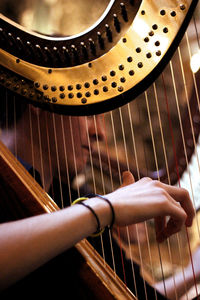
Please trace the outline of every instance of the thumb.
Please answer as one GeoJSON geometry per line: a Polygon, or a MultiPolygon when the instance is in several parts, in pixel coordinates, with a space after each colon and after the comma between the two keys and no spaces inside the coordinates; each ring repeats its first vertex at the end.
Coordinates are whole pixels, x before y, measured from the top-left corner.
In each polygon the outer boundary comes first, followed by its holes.
{"type": "Polygon", "coordinates": [[[135,181],[134,177],[130,171],[124,171],[122,174],[122,182],[123,182],[121,186],[122,187],[126,186],[135,182],[135,181]]]}

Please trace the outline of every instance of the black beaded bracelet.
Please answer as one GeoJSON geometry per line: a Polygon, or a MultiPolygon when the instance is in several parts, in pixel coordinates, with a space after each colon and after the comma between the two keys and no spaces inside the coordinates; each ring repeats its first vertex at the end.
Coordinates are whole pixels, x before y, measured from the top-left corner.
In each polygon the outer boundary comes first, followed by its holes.
{"type": "Polygon", "coordinates": [[[103,196],[98,194],[92,193],[88,194],[85,196],[89,198],[96,197],[97,197],[107,202],[109,205],[111,209],[112,215],[112,219],[111,223],[109,227],[111,229],[115,221],[115,214],[113,206],[110,201],[111,200],[109,200],[103,196]]]}
{"type": "Polygon", "coordinates": [[[96,213],[93,208],[88,205],[82,201],[89,199],[88,198],[90,197],[81,197],[79,198],[74,201],[73,201],[72,205],[79,204],[84,206],[90,210],[95,217],[97,222],[97,228],[96,232],[95,232],[90,236],[95,237],[96,237],[100,235],[104,232],[105,228],[102,229],[100,225],[100,222],[98,217],[96,213]]]}

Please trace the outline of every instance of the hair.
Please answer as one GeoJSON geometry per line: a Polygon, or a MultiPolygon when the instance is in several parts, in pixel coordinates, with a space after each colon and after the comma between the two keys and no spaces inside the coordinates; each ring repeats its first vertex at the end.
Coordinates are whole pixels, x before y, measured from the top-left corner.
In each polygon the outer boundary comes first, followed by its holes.
{"type": "Polygon", "coordinates": [[[0,128],[3,129],[9,129],[13,128],[16,123],[20,120],[28,106],[28,102],[21,96],[17,94],[15,94],[11,91],[2,86],[0,86],[0,128]]]}

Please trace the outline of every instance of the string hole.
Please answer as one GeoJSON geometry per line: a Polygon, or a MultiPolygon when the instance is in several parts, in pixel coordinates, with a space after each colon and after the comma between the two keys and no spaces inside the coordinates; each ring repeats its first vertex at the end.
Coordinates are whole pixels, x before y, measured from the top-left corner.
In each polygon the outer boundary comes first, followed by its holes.
{"type": "Polygon", "coordinates": [[[65,94],[63,93],[61,93],[60,96],[61,99],[64,99],[65,98],[65,94]]]}
{"type": "Polygon", "coordinates": [[[82,97],[82,93],[78,92],[80,93],[77,93],[77,98],[81,98],[82,97]]]}
{"type": "Polygon", "coordinates": [[[112,77],[116,75],[116,72],[112,70],[110,73],[110,77],[111,75],[112,77]]]}
{"type": "Polygon", "coordinates": [[[146,55],[147,58],[151,58],[152,56],[152,55],[149,51],[146,55]]]}
{"type": "Polygon", "coordinates": [[[65,87],[63,86],[61,86],[59,87],[60,91],[64,91],[65,89],[65,87]]]}
{"type": "Polygon", "coordinates": [[[163,30],[164,33],[168,33],[168,28],[166,27],[164,27],[163,30]]]}
{"type": "Polygon", "coordinates": [[[120,80],[123,84],[126,80],[125,77],[121,77],[120,80]]]}
{"type": "Polygon", "coordinates": [[[119,92],[121,92],[125,89],[121,86],[119,86],[118,89],[119,92]]]}
{"type": "Polygon", "coordinates": [[[74,94],[73,93],[69,93],[68,96],[71,100],[74,96],[74,94]]]}
{"type": "Polygon", "coordinates": [[[132,70],[130,70],[129,73],[130,76],[133,76],[134,75],[134,71],[132,70]]]}
{"type": "Polygon", "coordinates": [[[102,81],[106,81],[107,80],[107,76],[103,75],[105,76],[102,76],[101,80],[102,78],[102,81]]]}
{"type": "Polygon", "coordinates": [[[139,47],[137,47],[136,50],[137,53],[140,53],[141,52],[141,48],[139,47]]]}
{"type": "Polygon", "coordinates": [[[174,11],[173,11],[170,13],[172,17],[175,17],[176,16],[176,12],[174,11]]]}
{"type": "Polygon", "coordinates": [[[165,10],[161,10],[160,13],[160,15],[164,16],[166,13],[166,11],[165,10]]]}
{"type": "Polygon", "coordinates": [[[69,85],[68,88],[69,91],[73,90],[73,86],[71,85],[69,85]]]}
{"type": "Polygon", "coordinates": [[[185,5],[184,4],[180,4],[180,8],[181,10],[185,10],[185,5]]]}
{"type": "Polygon", "coordinates": [[[108,87],[106,86],[103,87],[103,92],[108,92],[108,87]]]}
{"type": "Polygon", "coordinates": [[[99,94],[99,90],[97,89],[95,89],[94,92],[95,95],[98,95],[99,94]]]}
{"type": "Polygon", "coordinates": [[[87,99],[86,98],[82,98],[81,101],[83,104],[87,103],[87,99]]]}
{"type": "Polygon", "coordinates": [[[76,87],[77,90],[80,90],[82,86],[79,84],[77,84],[76,87]]]}
{"type": "Polygon", "coordinates": [[[97,85],[99,83],[97,79],[94,79],[93,82],[94,85],[97,85]]]}
{"type": "Polygon", "coordinates": [[[91,85],[87,82],[84,84],[85,88],[89,88],[90,86],[91,85]]]}
{"type": "Polygon", "coordinates": [[[117,83],[116,82],[112,82],[111,85],[113,88],[117,87],[117,83]]]}
{"type": "Polygon", "coordinates": [[[153,30],[152,32],[151,30],[149,33],[149,36],[153,36],[154,34],[153,30]]]}
{"type": "Polygon", "coordinates": [[[129,62],[132,62],[133,60],[131,56],[127,58],[128,63],[129,62]]]}
{"type": "Polygon", "coordinates": [[[90,92],[86,92],[85,96],[88,97],[92,96],[91,95],[91,93],[90,92]]]}
{"type": "Polygon", "coordinates": [[[151,27],[155,30],[159,29],[158,28],[158,25],[156,24],[155,24],[151,27]]]}

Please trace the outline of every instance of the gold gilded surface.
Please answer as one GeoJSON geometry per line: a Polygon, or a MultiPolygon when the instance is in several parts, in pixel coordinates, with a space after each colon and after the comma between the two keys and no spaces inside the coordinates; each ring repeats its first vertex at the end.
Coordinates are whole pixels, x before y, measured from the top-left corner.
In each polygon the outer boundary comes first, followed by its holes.
{"type": "MultiPolygon", "coordinates": [[[[157,2],[147,1],[143,1],[137,14],[131,26],[124,37],[107,53],[99,58],[87,63],[73,67],[63,68],[51,68],[43,67],[31,64],[23,60],[19,60],[15,57],[0,49],[0,64],[10,70],[28,79],[37,85],[35,86],[50,103],[55,103],[60,105],[75,106],[98,103],[106,101],[119,95],[123,92],[127,91],[134,87],[150,74],[163,58],[177,34],[191,4],[190,0],[184,1],[161,1],[157,2]]],[[[37,97],[32,96],[32,100],[38,101],[37,97]]]]}

